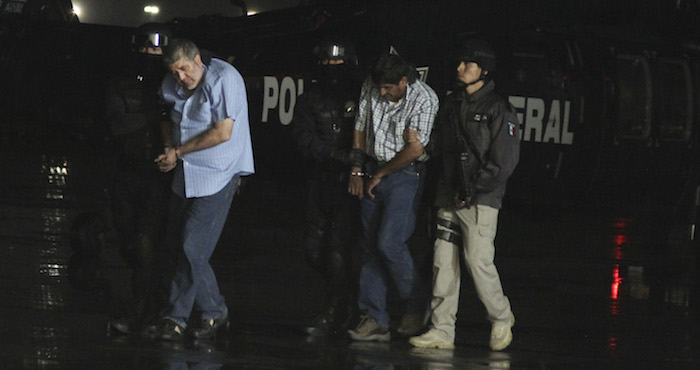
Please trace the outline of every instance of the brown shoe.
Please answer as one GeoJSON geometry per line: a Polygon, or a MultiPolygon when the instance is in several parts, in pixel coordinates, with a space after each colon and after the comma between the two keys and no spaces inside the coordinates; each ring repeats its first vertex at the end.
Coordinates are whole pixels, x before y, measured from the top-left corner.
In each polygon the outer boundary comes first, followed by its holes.
{"type": "Polygon", "coordinates": [[[401,323],[397,331],[398,334],[405,337],[411,337],[416,335],[420,333],[425,327],[424,322],[424,315],[420,314],[405,314],[402,318],[401,323]]]}
{"type": "Polygon", "coordinates": [[[376,320],[368,315],[363,315],[359,323],[355,329],[347,331],[352,339],[358,341],[366,341],[389,342],[391,338],[391,334],[387,328],[380,327],[376,320]]]}

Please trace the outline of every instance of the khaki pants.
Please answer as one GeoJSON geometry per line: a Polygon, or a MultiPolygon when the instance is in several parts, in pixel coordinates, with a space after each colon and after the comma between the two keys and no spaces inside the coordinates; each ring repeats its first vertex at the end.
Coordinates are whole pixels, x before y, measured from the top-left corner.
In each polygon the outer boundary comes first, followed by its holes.
{"type": "MultiPolygon", "coordinates": [[[[477,293],[488,313],[488,318],[492,323],[509,321],[511,313],[510,302],[504,294],[498,272],[494,264],[495,245],[494,240],[496,233],[499,210],[488,206],[478,205],[468,209],[464,208],[459,210],[439,209],[438,218],[452,223],[457,232],[461,232],[461,237],[466,265],[475,285],[477,293]]],[[[454,342],[456,317],[458,307],[460,288],[460,277],[459,246],[440,238],[441,233],[450,229],[438,223],[438,237],[434,245],[432,313],[431,318],[433,328],[439,331],[445,339],[454,342]]]]}

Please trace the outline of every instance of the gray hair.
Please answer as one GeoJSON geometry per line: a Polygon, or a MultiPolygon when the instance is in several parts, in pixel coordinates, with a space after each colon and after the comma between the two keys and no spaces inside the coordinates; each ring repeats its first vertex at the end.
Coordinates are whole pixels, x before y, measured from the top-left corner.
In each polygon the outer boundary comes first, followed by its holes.
{"type": "Polygon", "coordinates": [[[165,47],[163,55],[163,61],[167,67],[168,66],[184,58],[190,61],[193,61],[196,55],[200,54],[200,50],[191,40],[185,39],[174,39],[165,47]]]}

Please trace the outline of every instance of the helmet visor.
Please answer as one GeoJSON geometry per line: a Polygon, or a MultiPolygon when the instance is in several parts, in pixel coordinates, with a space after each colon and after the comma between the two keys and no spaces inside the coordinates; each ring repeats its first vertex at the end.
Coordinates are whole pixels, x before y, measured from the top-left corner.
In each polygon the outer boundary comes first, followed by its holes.
{"type": "Polygon", "coordinates": [[[164,34],[160,33],[150,33],[146,34],[138,34],[133,36],[133,44],[140,47],[142,46],[149,47],[162,47],[168,45],[168,36],[164,34]]]}
{"type": "Polygon", "coordinates": [[[346,52],[344,47],[340,45],[336,44],[326,44],[321,46],[316,47],[315,53],[319,59],[335,59],[333,60],[345,59],[346,52]]]}

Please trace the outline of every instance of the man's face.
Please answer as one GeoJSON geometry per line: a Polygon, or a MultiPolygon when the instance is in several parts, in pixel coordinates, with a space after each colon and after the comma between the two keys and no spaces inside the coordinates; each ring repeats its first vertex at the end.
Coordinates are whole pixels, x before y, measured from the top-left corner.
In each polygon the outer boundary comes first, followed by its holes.
{"type": "Polygon", "coordinates": [[[169,69],[172,75],[181,86],[191,91],[195,89],[199,84],[203,76],[203,67],[200,55],[198,53],[192,61],[184,57],[169,65],[169,69]]]}
{"type": "Polygon", "coordinates": [[[320,62],[321,65],[337,65],[344,64],[344,60],[342,59],[321,59],[320,62]]]}
{"type": "Polygon", "coordinates": [[[138,49],[139,52],[143,54],[156,55],[162,55],[163,51],[161,47],[147,46],[143,46],[138,49]]]}
{"type": "Polygon", "coordinates": [[[471,62],[466,62],[462,61],[457,68],[457,79],[466,84],[469,84],[479,80],[482,70],[477,63],[471,62]]]}
{"type": "Polygon", "coordinates": [[[397,84],[385,83],[377,85],[380,90],[381,95],[388,101],[393,102],[397,102],[405,96],[407,85],[407,78],[403,77],[397,84]]]}

